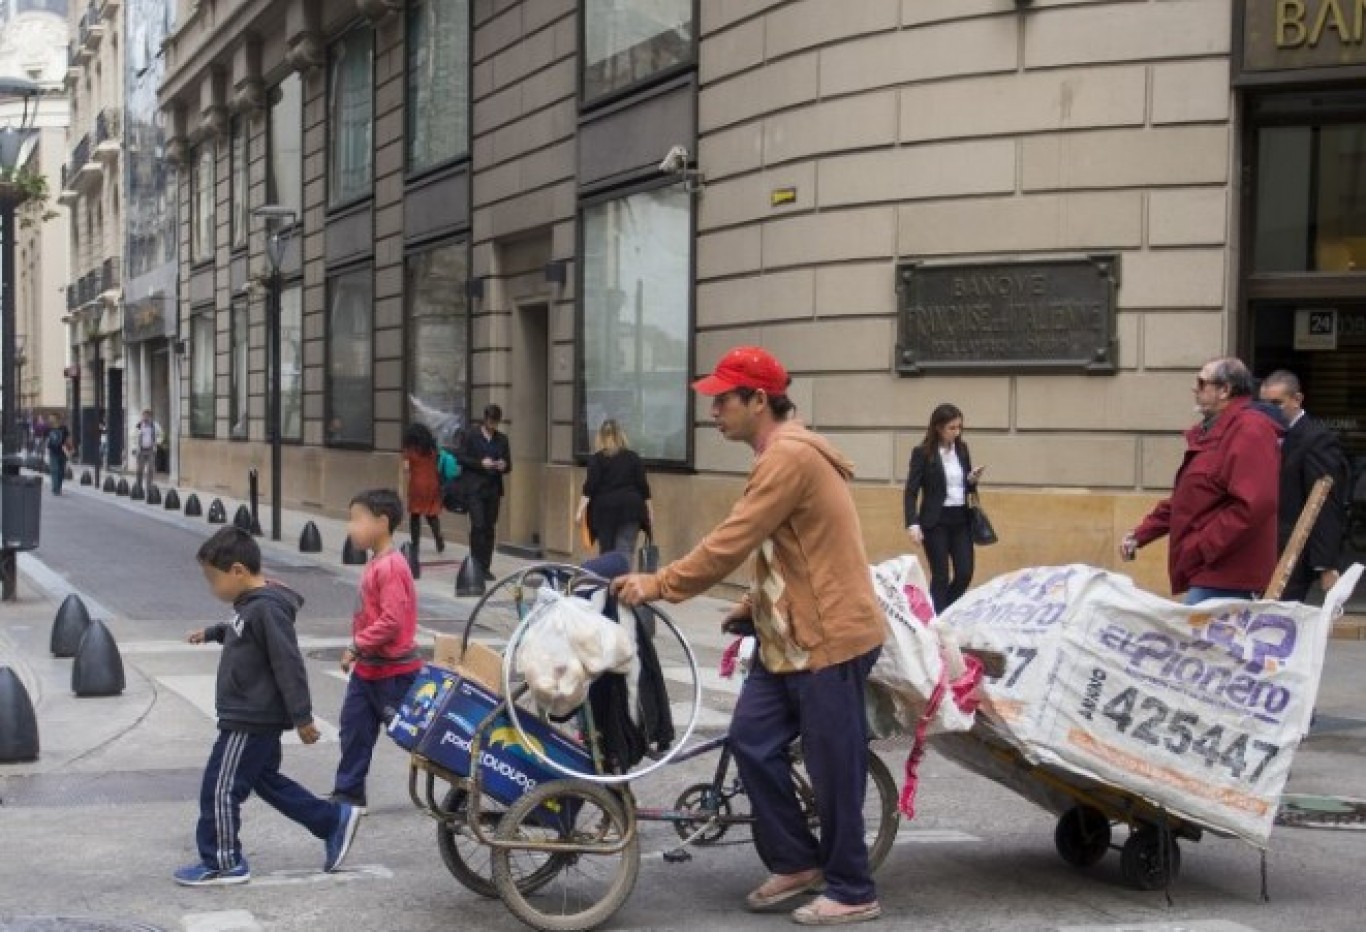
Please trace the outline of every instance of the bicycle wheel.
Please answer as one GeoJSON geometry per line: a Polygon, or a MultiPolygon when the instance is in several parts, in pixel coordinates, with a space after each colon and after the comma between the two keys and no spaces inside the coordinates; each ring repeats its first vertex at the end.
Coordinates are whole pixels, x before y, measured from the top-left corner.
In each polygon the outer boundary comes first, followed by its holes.
{"type": "Polygon", "coordinates": [[[518,843],[516,847],[495,847],[492,858],[494,884],[508,909],[524,923],[543,932],[585,932],[610,919],[630,895],[639,873],[639,839],[619,798],[609,789],[584,781],[566,780],[543,783],[511,805],[499,824],[497,840],[518,843]],[[573,846],[571,851],[555,852],[566,861],[556,877],[534,890],[523,890],[522,867],[517,855],[547,843],[573,846]]]}
{"type": "MultiPolygon", "coordinates": [[[[450,788],[443,801],[441,809],[452,818],[438,823],[437,832],[438,848],[445,866],[462,885],[475,894],[490,899],[498,898],[499,894],[492,878],[492,849],[477,838],[468,823],[468,792],[462,788],[450,788]]],[[[514,852],[520,862],[517,870],[523,884],[528,891],[537,889],[550,881],[565,863],[565,857],[558,854],[546,854],[527,850],[514,852]]],[[[485,795],[480,805],[481,826],[486,837],[494,836],[507,807],[485,795]]]]}
{"type": "MultiPolygon", "coordinates": [[[[867,752],[868,785],[865,794],[863,813],[870,869],[875,872],[890,853],[899,828],[898,791],[894,776],[871,746],[867,752]]],[[[814,791],[802,759],[795,746],[792,757],[794,780],[799,801],[814,833],[819,837],[820,827],[814,791]]]]}

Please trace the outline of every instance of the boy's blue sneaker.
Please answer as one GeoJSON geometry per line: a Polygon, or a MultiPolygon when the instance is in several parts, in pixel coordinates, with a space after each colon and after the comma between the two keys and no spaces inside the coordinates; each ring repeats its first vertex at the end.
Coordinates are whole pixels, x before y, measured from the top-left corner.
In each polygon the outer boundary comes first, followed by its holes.
{"type": "Polygon", "coordinates": [[[176,883],[185,886],[233,885],[247,883],[250,879],[250,872],[246,859],[242,858],[232,869],[222,870],[197,863],[176,870],[173,876],[176,883]]]}
{"type": "Polygon", "coordinates": [[[361,820],[361,813],[357,808],[342,802],[338,807],[338,822],[330,836],[326,838],[324,872],[332,872],[338,869],[344,860],[354,839],[361,820]]]}

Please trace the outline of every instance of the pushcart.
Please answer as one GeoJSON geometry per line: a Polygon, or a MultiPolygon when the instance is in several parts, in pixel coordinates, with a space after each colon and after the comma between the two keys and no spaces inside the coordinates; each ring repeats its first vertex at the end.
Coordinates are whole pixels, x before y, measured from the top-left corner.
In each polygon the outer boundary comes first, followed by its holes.
{"type": "MultiPolygon", "coordinates": [[[[507,803],[490,792],[483,765],[458,772],[415,753],[410,767],[409,792],[414,804],[438,821],[437,840],[446,867],[463,886],[480,896],[500,898],[523,923],[540,930],[588,930],[605,922],[628,900],[637,879],[641,857],[640,821],[671,824],[678,839],[663,852],[665,862],[687,860],[687,847],[721,844],[733,828],[752,826],[753,819],[739,807],[744,790],[735,774],[724,735],[689,749],[703,699],[695,655],[683,634],[664,610],[652,610],[681,653],[692,676],[690,718],[670,750],[628,772],[611,772],[604,762],[598,732],[587,702],[567,723],[550,723],[525,703],[526,688],[514,674],[513,659],[532,621],[528,614],[536,589],[547,584],[567,593],[582,594],[607,586],[608,582],[569,564],[537,564],[501,580],[478,602],[465,627],[466,644],[473,636],[492,640],[505,651],[501,697],[469,731],[468,761],[485,761],[485,750],[498,743],[515,743],[553,775],[507,803]],[[710,753],[720,753],[711,781],[686,787],[671,809],[638,808],[630,783],[655,771],[710,753]],[[544,748],[545,727],[578,744],[590,766],[580,771],[554,759],[544,748]]],[[[898,830],[897,786],[886,766],[870,748],[866,819],[871,860],[875,868],[888,855],[898,830]]],[[[798,754],[793,754],[794,792],[816,828],[814,795],[798,754]]]]}

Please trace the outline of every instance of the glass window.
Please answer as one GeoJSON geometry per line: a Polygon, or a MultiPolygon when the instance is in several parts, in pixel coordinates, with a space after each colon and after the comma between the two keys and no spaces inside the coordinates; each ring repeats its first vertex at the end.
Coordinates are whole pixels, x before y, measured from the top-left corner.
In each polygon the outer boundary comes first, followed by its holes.
{"type": "Polygon", "coordinates": [[[244,119],[236,116],[232,123],[230,157],[231,217],[231,245],[234,250],[247,246],[248,224],[248,192],[249,182],[247,148],[247,131],[244,119]]]}
{"type": "Polygon", "coordinates": [[[191,341],[190,402],[191,434],[197,437],[213,437],[215,433],[215,375],[216,337],[215,314],[211,308],[194,313],[191,324],[191,341]]]}
{"type": "Polygon", "coordinates": [[[367,267],[332,277],[329,283],[328,332],[327,338],[328,380],[326,443],[340,445],[371,445],[373,436],[372,343],[373,314],[371,269],[367,267]]]}
{"type": "Polygon", "coordinates": [[[453,444],[454,431],[465,423],[468,404],[468,311],[465,285],[469,274],[466,243],[459,242],[442,246],[411,256],[407,263],[405,296],[407,300],[408,389],[412,420],[421,420],[437,429],[439,444],[453,444]]]}
{"type": "Polygon", "coordinates": [[[272,90],[270,97],[268,179],[268,199],[270,203],[292,209],[298,217],[302,217],[302,91],[298,74],[291,74],[272,90]]]}
{"type": "Polygon", "coordinates": [[[407,44],[408,64],[407,139],[409,169],[419,171],[468,154],[470,95],[469,91],[470,19],[468,0],[418,0],[409,11],[407,44]]]}
{"type": "Polygon", "coordinates": [[[331,46],[329,73],[330,139],[328,172],[329,184],[329,205],[337,206],[370,194],[372,173],[373,53],[373,31],[366,27],[352,30],[331,46]]]}
{"type": "Polygon", "coordinates": [[[673,67],[690,62],[693,57],[693,0],[586,0],[584,7],[583,93],[585,101],[590,101],[638,83],[673,67]]]}
{"type": "Polygon", "coordinates": [[[1258,173],[1256,213],[1255,270],[1259,272],[1349,272],[1366,270],[1366,124],[1269,127],[1258,132],[1258,173]]]}
{"type": "Polygon", "coordinates": [[[214,234],[216,226],[215,207],[215,160],[214,145],[210,142],[202,145],[196,154],[191,175],[191,239],[191,251],[194,262],[214,259],[214,234]]]}
{"type": "Polygon", "coordinates": [[[588,452],[588,438],[607,417],[618,420],[643,458],[680,463],[687,459],[687,437],[691,422],[689,390],[689,345],[691,278],[691,196],[682,186],[672,185],[619,198],[583,210],[583,337],[581,370],[583,407],[579,421],[579,451],[588,452]]]}
{"type": "MultiPolygon", "coordinates": [[[[282,439],[296,441],[303,440],[303,347],[302,284],[297,282],[283,286],[280,300],[281,354],[283,362],[281,373],[281,412],[283,425],[282,439]]],[[[267,338],[267,379],[271,373],[270,342],[267,338]]]]}
{"type": "Polygon", "coordinates": [[[249,318],[247,301],[238,299],[232,303],[230,329],[230,382],[229,415],[230,435],[231,439],[248,439],[249,411],[249,318]]]}

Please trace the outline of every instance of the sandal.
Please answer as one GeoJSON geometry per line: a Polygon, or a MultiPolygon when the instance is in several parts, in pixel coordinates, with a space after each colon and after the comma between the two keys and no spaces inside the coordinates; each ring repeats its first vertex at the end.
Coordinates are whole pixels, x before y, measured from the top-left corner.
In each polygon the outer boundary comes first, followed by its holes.
{"type": "Polygon", "coordinates": [[[791,918],[797,924],[807,926],[831,926],[853,924],[876,920],[882,916],[881,905],[877,901],[862,905],[851,911],[839,912],[827,912],[823,907],[834,902],[822,897],[793,911],[791,918]]]}
{"type": "Polygon", "coordinates": [[[762,911],[800,896],[817,892],[824,887],[823,877],[818,869],[803,874],[791,875],[771,875],[764,883],[746,896],[746,908],[751,911],[762,911]]]}

